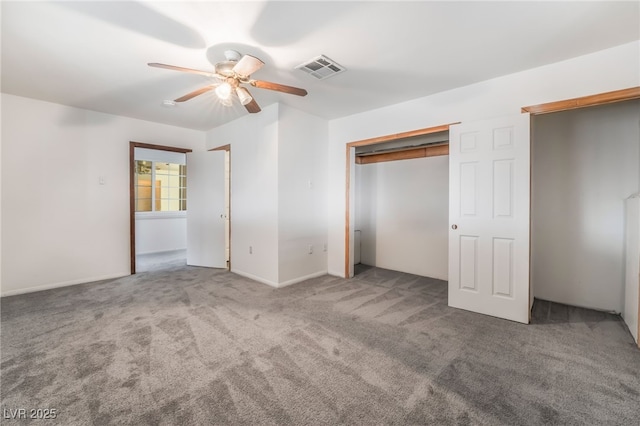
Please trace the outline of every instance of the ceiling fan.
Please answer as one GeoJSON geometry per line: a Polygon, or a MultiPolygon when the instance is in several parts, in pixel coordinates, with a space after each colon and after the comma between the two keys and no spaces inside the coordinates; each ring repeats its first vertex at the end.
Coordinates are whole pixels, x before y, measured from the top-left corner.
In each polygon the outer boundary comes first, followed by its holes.
{"type": "Polygon", "coordinates": [[[262,111],[253,97],[243,85],[247,84],[257,88],[272,90],[300,96],[307,96],[307,91],[303,89],[294,87],[250,78],[252,74],[262,68],[264,62],[254,56],[248,55],[243,56],[235,50],[228,50],[224,52],[226,60],[216,64],[213,72],[204,71],[158,63],[148,63],[149,66],[202,75],[214,78],[217,82],[203,87],[176,99],[175,102],[184,102],[209,91],[213,90],[223,104],[228,106],[233,103],[233,92],[249,113],[256,113],[262,111]]]}

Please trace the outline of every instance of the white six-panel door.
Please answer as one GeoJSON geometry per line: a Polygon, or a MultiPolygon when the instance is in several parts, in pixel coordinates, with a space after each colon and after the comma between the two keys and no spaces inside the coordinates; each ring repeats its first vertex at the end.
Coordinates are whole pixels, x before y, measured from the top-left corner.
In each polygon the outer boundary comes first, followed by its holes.
{"type": "Polygon", "coordinates": [[[187,265],[220,268],[226,268],[225,219],[225,151],[208,151],[187,153],[187,265]]]}
{"type": "Polygon", "coordinates": [[[454,125],[450,127],[449,265],[449,279],[448,294],[449,306],[520,322],[528,324],[530,316],[529,291],[530,147],[529,113],[516,116],[454,125]]]}

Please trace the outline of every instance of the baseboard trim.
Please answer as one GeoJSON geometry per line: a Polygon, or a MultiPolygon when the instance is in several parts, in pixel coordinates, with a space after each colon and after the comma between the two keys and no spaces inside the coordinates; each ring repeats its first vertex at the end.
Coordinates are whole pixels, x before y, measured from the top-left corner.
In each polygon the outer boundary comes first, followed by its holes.
{"type": "Polygon", "coordinates": [[[622,312],[618,311],[614,309],[607,309],[603,308],[584,305],[580,304],[576,304],[571,302],[551,300],[547,298],[543,298],[533,295],[533,299],[541,300],[542,301],[560,304],[579,308],[592,310],[601,312],[614,315],[622,315],[622,312]]]}
{"type": "Polygon", "coordinates": [[[314,273],[301,277],[292,279],[278,284],[278,288],[280,288],[295,284],[304,281],[322,276],[327,275],[327,270],[322,270],[324,271],[318,271],[314,273]]]}
{"type": "Polygon", "coordinates": [[[276,288],[278,288],[278,284],[276,283],[254,275],[240,270],[234,269],[232,267],[231,272],[236,274],[253,280],[270,286],[276,288]]]}
{"type": "Polygon", "coordinates": [[[276,288],[280,288],[295,284],[306,280],[319,277],[327,274],[327,271],[318,271],[314,273],[305,276],[292,279],[281,283],[277,283],[254,275],[240,270],[231,269],[231,272],[236,274],[253,280],[270,286],[276,288]]]}
{"type": "Polygon", "coordinates": [[[159,251],[147,252],[136,253],[136,256],[152,255],[167,254],[175,252],[179,252],[184,251],[186,252],[186,248],[176,248],[178,249],[163,250],[159,251]]]}
{"type": "Polygon", "coordinates": [[[95,282],[104,280],[120,278],[131,275],[129,271],[116,274],[110,274],[102,276],[84,278],[39,286],[5,291],[0,290],[0,297],[4,297],[30,293],[64,287],[95,282]]]}
{"type": "Polygon", "coordinates": [[[344,271],[332,271],[330,270],[326,273],[329,275],[341,278],[345,278],[344,271]]]}

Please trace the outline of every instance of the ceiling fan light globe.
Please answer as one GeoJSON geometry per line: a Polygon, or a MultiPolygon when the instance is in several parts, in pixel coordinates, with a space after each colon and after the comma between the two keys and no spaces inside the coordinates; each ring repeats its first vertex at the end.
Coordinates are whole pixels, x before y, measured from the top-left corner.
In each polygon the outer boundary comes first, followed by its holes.
{"type": "Polygon", "coordinates": [[[224,100],[229,99],[229,98],[231,94],[231,86],[226,82],[225,82],[221,84],[215,89],[215,92],[219,99],[224,100]]]}
{"type": "Polygon", "coordinates": [[[238,87],[236,90],[236,93],[242,105],[246,105],[250,103],[253,99],[252,97],[246,89],[242,87],[238,87]]]}

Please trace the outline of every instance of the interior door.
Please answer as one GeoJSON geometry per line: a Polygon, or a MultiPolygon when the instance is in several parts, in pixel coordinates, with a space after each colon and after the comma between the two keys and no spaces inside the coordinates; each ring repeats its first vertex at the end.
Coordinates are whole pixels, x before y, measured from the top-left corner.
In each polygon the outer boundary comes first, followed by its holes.
{"type": "Polygon", "coordinates": [[[530,204],[530,134],[529,113],[515,116],[454,125],[450,127],[449,262],[449,274],[448,295],[449,306],[524,323],[528,323],[530,318],[529,264],[530,204]]]}
{"type": "Polygon", "coordinates": [[[220,268],[226,268],[225,219],[225,151],[208,151],[206,152],[193,152],[187,154],[187,265],[220,268]]]}

